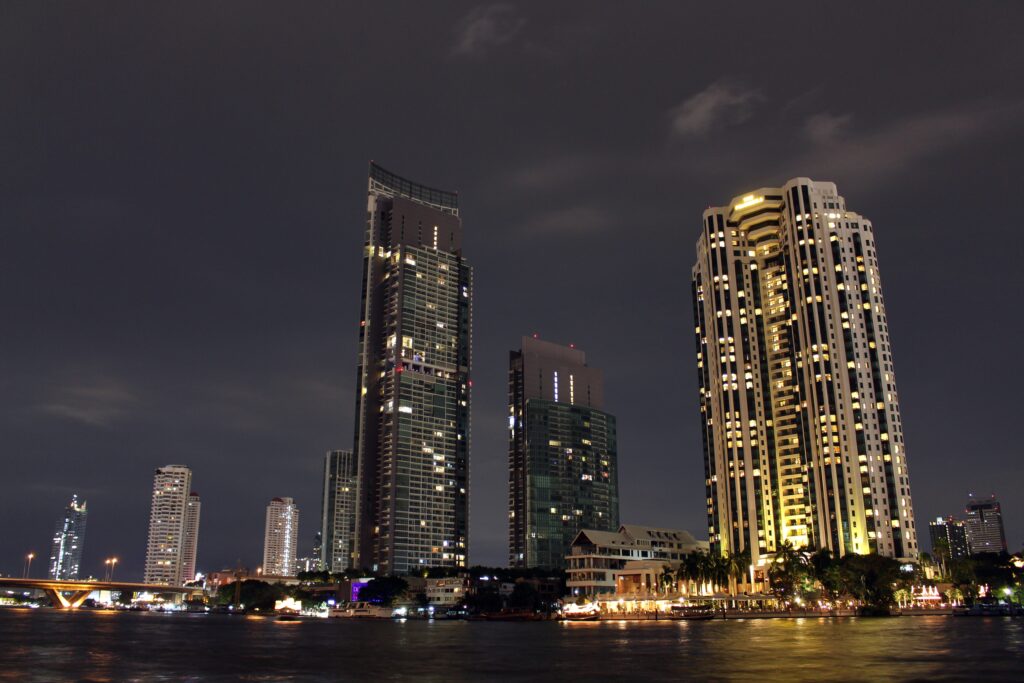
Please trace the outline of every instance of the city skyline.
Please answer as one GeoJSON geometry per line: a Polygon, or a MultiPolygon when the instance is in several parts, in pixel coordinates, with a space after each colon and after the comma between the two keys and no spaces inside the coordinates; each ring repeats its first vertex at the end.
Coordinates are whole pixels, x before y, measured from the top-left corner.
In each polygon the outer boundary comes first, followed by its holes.
{"type": "Polygon", "coordinates": [[[88,6],[68,6],[59,21],[39,7],[18,7],[0,30],[13,54],[1,76],[16,106],[0,112],[12,159],[0,187],[0,213],[7,238],[0,299],[11,334],[4,336],[3,459],[12,464],[0,572],[18,574],[25,553],[35,550],[40,575],[55,516],[75,492],[90,502],[89,534],[81,571],[101,576],[105,557],[118,556],[118,575],[140,576],[153,467],[186,461],[202,480],[203,528],[197,553],[201,569],[258,563],[265,501],[285,489],[310,513],[320,502],[323,452],[351,444],[367,160],[439,187],[457,188],[475,280],[471,563],[502,564],[507,556],[507,352],[523,334],[584,346],[605,371],[607,410],[618,418],[621,519],[697,533],[707,525],[687,283],[701,212],[710,204],[797,176],[831,180],[875,226],[900,376],[900,408],[911,465],[916,523],[961,512],[968,491],[1000,494],[1009,547],[1019,549],[1024,531],[1024,473],[1010,426],[1022,370],[1007,361],[1022,325],[1003,299],[1020,287],[1012,228],[1024,149],[1014,15],[992,3],[963,31],[959,12],[892,8],[883,22],[854,10],[799,6],[747,8],[740,23],[709,8],[512,7],[507,38],[472,31],[469,7],[360,8],[297,18],[262,6],[213,22],[159,8],[128,8],[121,23],[88,6]],[[733,41],[754,45],[809,15],[830,30],[810,32],[800,50],[768,51],[754,64],[722,46],[713,29],[729,28],[733,41]],[[415,60],[378,50],[355,26],[390,25],[408,34],[415,60]],[[858,41],[867,34],[878,43],[875,50],[835,50],[836,40],[858,41]],[[638,27],[627,36],[607,30],[626,23],[638,27]],[[963,50],[938,44],[952,32],[963,50]],[[994,323],[978,346],[980,320],[994,323]],[[681,345],[679,360],[663,352],[681,345]]]}

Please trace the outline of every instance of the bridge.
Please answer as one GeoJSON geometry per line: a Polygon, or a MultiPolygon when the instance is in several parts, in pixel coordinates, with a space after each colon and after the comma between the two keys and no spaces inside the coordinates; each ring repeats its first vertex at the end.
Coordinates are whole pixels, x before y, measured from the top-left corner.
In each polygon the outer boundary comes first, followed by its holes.
{"type": "Polygon", "coordinates": [[[114,581],[92,581],[13,578],[0,578],[0,589],[42,590],[52,599],[54,607],[61,607],[65,609],[77,609],[93,591],[111,591],[118,592],[129,591],[135,593],[148,592],[156,594],[163,593],[171,593],[191,596],[202,595],[204,591],[202,587],[185,587],[114,581]],[[70,593],[69,597],[63,594],[70,593]]]}

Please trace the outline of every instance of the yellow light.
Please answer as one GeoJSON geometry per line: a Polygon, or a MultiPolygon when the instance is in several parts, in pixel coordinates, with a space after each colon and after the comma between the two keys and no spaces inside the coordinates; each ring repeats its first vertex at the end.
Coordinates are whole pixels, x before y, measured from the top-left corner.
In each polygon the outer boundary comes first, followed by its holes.
{"type": "Polygon", "coordinates": [[[734,207],[734,210],[741,210],[763,202],[765,198],[762,196],[755,197],[754,195],[747,195],[743,197],[741,202],[734,207]]]}

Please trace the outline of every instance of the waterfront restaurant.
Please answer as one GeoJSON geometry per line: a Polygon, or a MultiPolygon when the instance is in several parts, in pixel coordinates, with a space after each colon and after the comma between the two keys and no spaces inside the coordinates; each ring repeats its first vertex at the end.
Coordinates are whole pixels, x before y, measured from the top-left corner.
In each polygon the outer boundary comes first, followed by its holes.
{"type": "Polygon", "coordinates": [[[738,584],[734,581],[727,587],[679,579],[679,569],[687,554],[695,552],[709,552],[708,542],[697,541],[687,531],[624,525],[616,532],[582,530],[576,535],[567,558],[567,587],[575,599],[592,598],[606,617],[639,618],[654,618],[671,613],[673,606],[709,605],[734,611],[762,610],[776,607],[777,601],[774,596],[764,593],[767,567],[760,564],[749,569],[751,577],[738,584]]]}

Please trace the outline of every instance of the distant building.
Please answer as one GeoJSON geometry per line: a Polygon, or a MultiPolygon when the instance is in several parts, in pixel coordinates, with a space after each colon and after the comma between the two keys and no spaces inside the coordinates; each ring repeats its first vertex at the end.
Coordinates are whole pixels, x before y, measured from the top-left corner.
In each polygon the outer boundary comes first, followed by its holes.
{"type": "Polygon", "coordinates": [[[195,580],[196,574],[197,548],[199,528],[201,503],[198,493],[192,491],[187,498],[184,522],[184,530],[182,548],[182,572],[181,579],[182,583],[187,583],[195,580]]]}
{"type": "Polygon", "coordinates": [[[360,481],[356,511],[355,566],[383,574],[401,574],[428,567],[465,567],[468,554],[471,324],[472,270],[462,256],[462,225],[457,194],[412,182],[371,163],[365,221],[359,363],[357,372],[355,453],[360,481]]]}
{"type": "Polygon", "coordinates": [[[296,560],[299,526],[299,510],[290,497],[272,499],[266,510],[266,517],[263,562],[262,567],[264,577],[292,577],[296,575],[296,560]]]}
{"type": "Polygon", "coordinates": [[[937,553],[937,549],[943,544],[948,549],[949,559],[954,560],[967,559],[970,555],[970,550],[967,532],[967,527],[963,521],[956,520],[952,515],[945,518],[939,517],[934,522],[928,523],[933,555],[937,553]]]}
{"type": "Polygon", "coordinates": [[[629,562],[658,560],[661,565],[678,566],[685,556],[696,551],[709,551],[708,541],[697,541],[688,531],[631,525],[623,525],[615,532],[584,529],[578,532],[571,544],[569,553],[566,558],[567,588],[573,595],[592,595],[615,592],[619,573],[626,570],[629,562]]]}
{"type": "Polygon", "coordinates": [[[314,539],[312,551],[312,555],[315,560],[315,571],[320,571],[324,570],[323,554],[322,547],[322,531],[317,531],[314,536],[314,539]]]}
{"type": "MultiPolygon", "coordinates": [[[[169,465],[155,470],[144,575],[144,583],[181,586],[186,568],[184,564],[186,542],[192,546],[193,573],[195,559],[194,540],[186,540],[192,472],[186,465],[169,465]]],[[[194,507],[194,534],[198,534],[198,507],[194,507]]]]}
{"type": "Polygon", "coordinates": [[[355,537],[355,518],[358,483],[355,458],[351,450],[332,450],[326,454],[324,468],[321,516],[320,547],[319,555],[324,570],[334,573],[340,573],[352,567],[355,537]]]}
{"type": "Polygon", "coordinates": [[[918,551],[901,414],[875,237],[871,221],[849,209],[834,183],[794,177],[781,187],[764,187],[733,198],[727,205],[705,209],[691,278],[709,535],[713,551],[720,554],[749,550],[756,563],[773,555],[784,541],[798,548],[827,548],[835,555],[876,553],[891,558],[917,559],[918,551]]]}
{"type": "Polygon", "coordinates": [[[87,518],[87,506],[85,501],[79,503],[77,495],[73,495],[61,518],[56,521],[50,558],[49,577],[56,580],[79,579],[87,518]]]}
{"type": "Polygon", "coordinates": [[[465,577],[448,577],[446,578],[426,579],[425,594],[429,603],[435,606],[449,606],[461,603],[465,599],[470,580],[465,577]]]}
{"type": "Polygon", "coordinates": [[[1007,551],[1007,545],[1001,513],[1001,505],[994,495],[986,499],[979,499],[971,498],[966,507],[966,523],[971,554],[984,553],[999,553],[1007,551]]]}
{"type": "Polygon", "coordinates": [[[510,352],[509,383],[509,564],[513,567],[563,568],[572,540],[580,529],[611,531],[619,527],[619,512],[616,417],[603,411],[603,371],[587,365],[584,351],[571,347],[523,336],[520,350],[510,352]]]}

